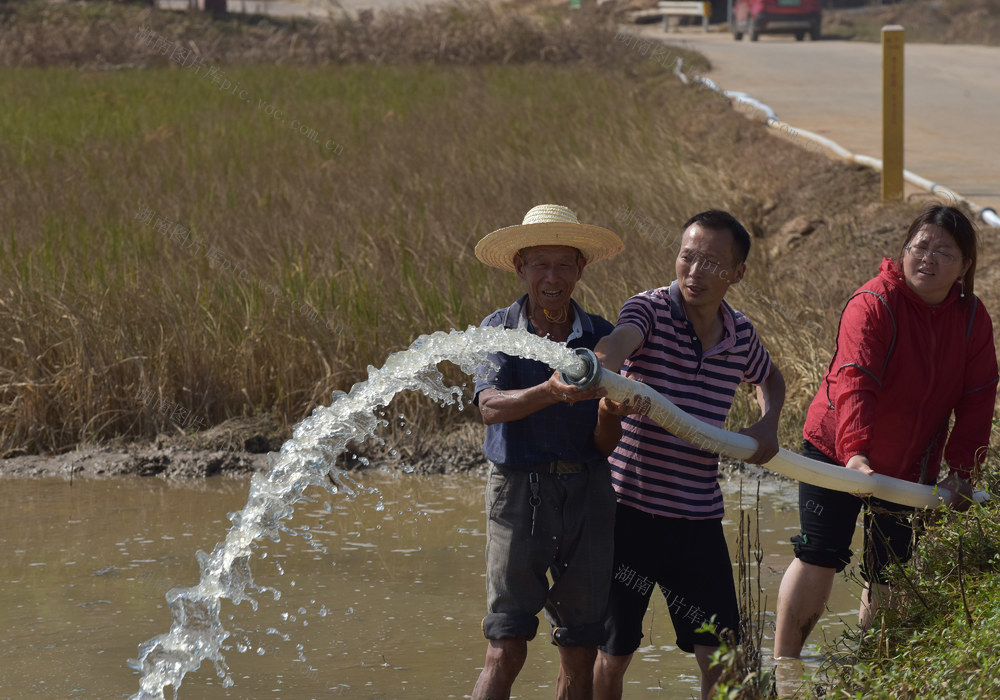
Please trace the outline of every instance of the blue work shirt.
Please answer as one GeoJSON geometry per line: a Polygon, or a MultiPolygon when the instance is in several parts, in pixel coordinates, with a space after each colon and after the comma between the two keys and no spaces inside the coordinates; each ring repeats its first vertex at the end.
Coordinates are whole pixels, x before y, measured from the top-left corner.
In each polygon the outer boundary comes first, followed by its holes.
{"type": "MultiPolygon", "coordinates": [[[[518,420],[487,425],[483,454],[493,463],[514,470],[533,471],[534,465],[555,461],[588,462],[604,458],[594,446],[593,435],[597,422],[598,400],[573,403],[557,403],[518,420]]],[[[524,389],[546,382],[554,370],[542,362],[492,352],[488,358],[500,368],[477,379],[474,400],[477,405],[479,394],[483,389],[512,390],[524,389]]],[[[585,347],[593,350],[600,338],[611,333],[615,326],[600,316],[586,313],[575,301],[571,300],[580,333],[578,337],[571,337],[567,344],[569,348],[585,347]]],[[[495,311],[482,322],[481,327],[518,328],[527,299],[525,294],[509,307],[495,311]]],[[[527,319],[527,331],[536,332],[527,319]]]]}

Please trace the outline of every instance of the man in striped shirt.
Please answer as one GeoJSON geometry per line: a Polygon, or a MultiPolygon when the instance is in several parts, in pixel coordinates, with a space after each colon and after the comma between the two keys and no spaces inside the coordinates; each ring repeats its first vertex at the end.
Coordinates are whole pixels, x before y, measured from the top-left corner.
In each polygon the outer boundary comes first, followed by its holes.
{"type": "MultiPolygon", "coordinates": [[[[609,635],[595,665],[595,698],[602,700],[622,698],[624,674],[642,638],[641,626],[655,584],[665,596],[681,650],[695,654],[700,669],[702,698],[706,698],[722,669],[709,669],[710,658],[719,641],[711,634],[694,632],[714,615],[716,628],[739,634],[739,616],[730,558],[722,527],[723,500],[718,481],[718,456],[679,439],[641,414],[622,418],[623,438],[609,459],[618,502],[615,531],[615,559],[606,626],[609,635]]],[[[613,332],[594,348],[604,366],[650,385],[691,415],[717,427],[723,425],[740,382],[755,384],[762,418],[741,432],[756,438],[759,449],[747,462],[764,463],[778,452],[777,429],[785,392],[784,380],[747,318],[723,301],[729,286],[742,280],[751,239],[745,228],[729,213],[713,210],[696,215],[685,224],[675,265],[677,280],[670,285],[638,294],[624,304],[613,332]]]]}

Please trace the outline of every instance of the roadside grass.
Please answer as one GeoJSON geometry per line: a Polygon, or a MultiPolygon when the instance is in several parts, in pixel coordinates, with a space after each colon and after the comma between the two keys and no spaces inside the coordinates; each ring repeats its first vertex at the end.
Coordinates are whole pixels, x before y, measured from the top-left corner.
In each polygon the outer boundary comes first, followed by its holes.
{"type": "Polygon", "coordinates": [[[899,23],[905,28],[907,41],[915,43],[974,44],[1000,45],[1000,0],[904,0],[890,5],[874,4],[870,6],[851,10],[827,10],[824,14],[824,35],[855,39],[860,41],[881,42],[881,27],[899,23]]]}
{"type": "Polygon", "coordinates": [[[448,4],[361,14],[357,19],[331,6],[329,21],[238,14],[162,11],[145,4],[91,0],[65,3],[37,0],[16,3],[0,1],[0,66],[37,67],[68,66],[105,69],[169,66],[177,61],[173,50],[178,47],[214,64],[341,65],[350,63],[397,64],[422,63],[468,65],[523,63],[616,62],[624,52],[619,45],[606,39],[616,31],[610,21],[611,9],[569,13],[567,8],[550,8],[530,16],[476,0],[455,0],[448,4]],[[134,37],[144,29],[152,33],[154,39],[146,46],[134,37]]]}

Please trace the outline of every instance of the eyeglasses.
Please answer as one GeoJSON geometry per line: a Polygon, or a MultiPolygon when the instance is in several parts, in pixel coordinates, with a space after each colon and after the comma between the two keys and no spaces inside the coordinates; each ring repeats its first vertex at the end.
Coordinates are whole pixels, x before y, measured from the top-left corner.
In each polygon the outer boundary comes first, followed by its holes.
{"type": "Polygon", "coordinates": [[[914,246],[908,246],[905,250],[914,256],[923,260],[929,259],[933,262],[938,263],[955,263],[958,259],[956,256],[942,251],[931,251],[922,247],[914,246]]]}

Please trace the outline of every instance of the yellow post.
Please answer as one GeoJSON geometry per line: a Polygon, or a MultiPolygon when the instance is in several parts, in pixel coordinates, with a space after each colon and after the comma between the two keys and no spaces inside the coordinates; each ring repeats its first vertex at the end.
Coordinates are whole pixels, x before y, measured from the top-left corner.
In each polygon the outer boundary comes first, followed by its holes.
{"type": "Polygon", "coordinates": [[[904,107],[903,103],[904,43],[905,35],[903,27],[896,25],[882,27],[882,159],[883,163],[882,176],[882,201],[897,201],[903,199],[903,135],[904,107]]]}

